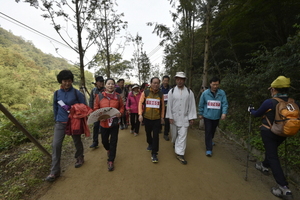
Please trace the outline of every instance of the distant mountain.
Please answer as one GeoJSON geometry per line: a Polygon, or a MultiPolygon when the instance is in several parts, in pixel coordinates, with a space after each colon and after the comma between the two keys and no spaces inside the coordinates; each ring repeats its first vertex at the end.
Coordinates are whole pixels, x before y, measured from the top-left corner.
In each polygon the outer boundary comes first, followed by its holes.
{"type": "MultiPolygon", "coordinates": [[[[43,53],[42,51],[38,49],[30,42],[24,40],[23,38],[16,36],[0,27],[0,83],[1,87],[0,94],[0,102],[5,105],[5,106],[15,110],[26,110],[33,106],[35,107],[39,107],[45,104],[45,100],[50,103],[53,96],[53,92],[60,87],[56,79],[56,76],[61,69],[70,69],[74,75],[74,81],[73,85],[78,88],[80,78],[80,71],[78,67],[70,64],[64,59],[55,57],[52,55],[43,53]]],[[[88,91],[94,86],[90,83],[94,81],[92,73],[85,71],[85,75],[87,83],[88,91]]]]}
{"type": "Polygon", "coordinates": [[[5,48],[3,49],[8,49],[23,56],[25,58],[34,62],[36,66],[43,67],[44,67],[50,70],[57,69],[64,69],[72,67],[74,65],[69,64],[66,60],[61,58],[55,57],[53,55],[44,53],[39,49],[36,48],[30,41],[26,41],[21,37],[13,35],[12,33],[2,28],[0,28],[0,47],[5,48]]]}

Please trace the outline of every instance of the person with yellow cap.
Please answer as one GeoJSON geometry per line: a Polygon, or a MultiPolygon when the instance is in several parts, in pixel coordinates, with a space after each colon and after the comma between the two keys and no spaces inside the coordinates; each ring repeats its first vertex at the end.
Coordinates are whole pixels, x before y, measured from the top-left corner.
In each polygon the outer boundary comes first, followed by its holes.
{"type": "Polygon", "coordinates": [[[271,190],[272,194],[278,197],[285,199],[292,199],[293,197],[292,193],[288,186],[288,183],[282,169],[278,156],[278,148],[281,143],[285,141],[286,137],[280,136],[273,133],[270,129],[267,119],[269,120],[272,125],[275,118],[276,110],[276,106],[279,102],[273,98],[279,98],[285,101],[288,101],[288,92],[290,85],[290,79],[284,76],[280,76],[271,83],[271,85],[269,88],[272,98],[265,100],[260,107],[256,111],[253,107],[249,107],[248,110],[254,117],[259,117],[266,116],[262,118],[262,126],[260,127],[260,131],[265,150],[265,157],[264,161],[256,163],[255,168],[267,176],[269,174],[269,167],[272,171],[273,176],[278,185],[276,187],[272,187],[271,190]]]}

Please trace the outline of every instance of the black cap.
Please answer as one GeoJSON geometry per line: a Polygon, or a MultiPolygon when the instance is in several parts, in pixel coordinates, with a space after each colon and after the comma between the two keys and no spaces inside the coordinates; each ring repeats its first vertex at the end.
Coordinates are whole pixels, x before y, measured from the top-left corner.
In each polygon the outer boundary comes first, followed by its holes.
{"type": "Polygon", "coordinates": [[[96,82],[98,82],[96,81],[104,82],[104,80],[102,76],[99,76],[95,78],[96,82]]]}

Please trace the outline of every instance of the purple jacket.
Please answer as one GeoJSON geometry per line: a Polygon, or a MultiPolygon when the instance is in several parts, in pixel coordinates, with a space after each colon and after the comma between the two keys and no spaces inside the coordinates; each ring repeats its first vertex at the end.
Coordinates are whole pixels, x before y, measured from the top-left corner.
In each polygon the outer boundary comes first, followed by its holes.
{"type": "Polygon", "coordinates": [[[126,110],[129,110],[130,108],[130,113],[138,113],[138,104],[140,99],[141,93],[140,91],[135,97],[131,91],[128,95],[127,101],[126,104],[126,110]]]}

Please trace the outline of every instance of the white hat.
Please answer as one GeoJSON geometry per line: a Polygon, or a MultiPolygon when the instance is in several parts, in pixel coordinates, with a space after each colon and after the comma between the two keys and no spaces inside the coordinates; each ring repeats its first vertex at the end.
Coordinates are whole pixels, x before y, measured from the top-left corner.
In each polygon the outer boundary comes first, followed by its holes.
{"type": "Polygon", "coordinates": [[[179,78],[186,78],[186,76],[184,72],[176,72],[176,76],[175,74],[174,78],[178,77],[179,78]]]}
{"type": "Polygon", "coordinates": [[[139,88],[139,85],[135,84],[132,86],[132,89],[137,88],[139,88]]]}

